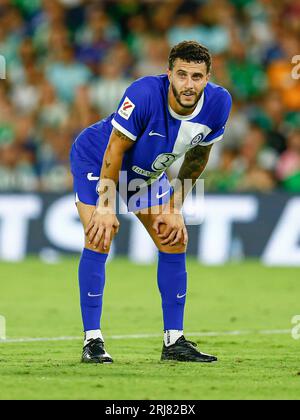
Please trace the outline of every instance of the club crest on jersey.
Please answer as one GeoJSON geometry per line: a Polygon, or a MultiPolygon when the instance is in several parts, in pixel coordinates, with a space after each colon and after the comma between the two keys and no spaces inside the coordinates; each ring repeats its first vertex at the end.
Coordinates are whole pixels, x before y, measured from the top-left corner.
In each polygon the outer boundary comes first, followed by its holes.
{"type": "Polygon", "coordinates": [[[135,107],[135,104],[127,97],[126,97],[118,112],[118,114],[122,117],[127,120],[129,119],[135,107]]]}
{"type": "Polygon", "coordinates": [[[204,138],[204,134],[203,133],[199,133],[198,135],[193,138],[191,142],[191,146],[195,146],[200,143],[203,139],[204,138]]]}

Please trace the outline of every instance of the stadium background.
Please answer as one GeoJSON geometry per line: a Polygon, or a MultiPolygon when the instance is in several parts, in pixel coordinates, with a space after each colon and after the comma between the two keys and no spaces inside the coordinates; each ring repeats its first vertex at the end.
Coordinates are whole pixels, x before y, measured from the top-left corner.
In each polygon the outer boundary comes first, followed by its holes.
{"type": "MultiPolygon", "coordinates": [[[[231,259],[240,260],[246,257],[259,257],[269,264],[300,265],[299,233],[300,153],[300,83],[297,56],[299,52],[300,3],[292,0],[192,0],[146,1],[128,0],[0,0],[0,53],[6,60],[6,80],[0,80],[0,215],[2,222],[0,232],[0,259],[16,261],[29,253],[39,253],[46,258],[55,259],[60,252],[79,252],[82,242],[72,196],[72,183],[69,167],[69,150],[73,140],[83,128],[114,111],[126,87],[137,77],[165,72],[169,47],[183,39],[194,39],[208,46],[213,56],[212,80],[226,87],[233,96],[233,108],[224,141],[214,146],[213,154],[205,174],[205,189],[209,209],[216,199],[220,208],[228,206],[228,214],[214,214],[214,220],[223,232],[224,239],[211,244],[203,236],[214,233],[208,222],[201,226],[190,226],[190,255],[197,255],[200,261],[219,264],[231,259]],[[49,227],[48,213],[53,213],[53,204],[63,212],[61,223],[49,227]],[[9,232],[20,232],[13,240],[9,232]]],[[[115,254],[128,254],[134,261],[149,262],[155,257],[149,242],[141,256],[136,245],[146,240],[130,218],[125,216],[122,220],[123,234],[116,243],[115,254]]],[[[176,176],[180,161],[171,171],[171,176],[176,176]]]]}

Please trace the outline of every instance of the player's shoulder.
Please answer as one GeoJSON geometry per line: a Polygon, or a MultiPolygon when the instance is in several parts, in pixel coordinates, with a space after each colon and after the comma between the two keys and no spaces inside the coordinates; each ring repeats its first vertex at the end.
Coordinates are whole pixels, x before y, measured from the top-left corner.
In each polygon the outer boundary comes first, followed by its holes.
{"type": "Polygon", "coordinates": [[[222,125],[224,125],[227,120],[231,110],[232,103],[232,99],[230,94],[227,89],[219,85],[209,82],[206,87],[204,93],[204,98],[203,111],[201,114],[201,118],[204,118],[208,126],[213,128],[222,125]]]}
{"type": "MultiPolygon", "coordinates": [[[[147,116],[156,112],[156,109],[161,107],[164,103],[165,99],[167,96],[167,84],[166,82],[167,76],[146,76],[136,80],[130,85],[125,94],[124,101],[122,105],[123,106],[131,107],[132,111],[135,108],[140,110],[140,112],[147,112],[147,116]]],[[[129,113],[122,114],[124,109],[118,112],[124,117],[129,119],[129,113]]],[[[145,117],[145,113],[143,116],[145,117]]]]}
{"type": "Polygon", "coordinates": [[[138,79],[133,82],[130,86],[130,90],[135,90],[139,92],[139,94],[146,94],[146,95],[150,93],[153,95],[153,91],[158,90],[163,90],[166,86],[168,78],[167,75],[159,75],[157,76],[145,76],[138,79]]]}
{"type": "Polygon", "coordinates": [[[206,87],[205,90],[205,94],[206,98],[210,104],[217,104],[222,105],[227,104],[225,105],[231,106],[232,102],[232,98],[231,95],[228,90],[220,85],[214,84],[216,83],[209,82],[206,87]]]}

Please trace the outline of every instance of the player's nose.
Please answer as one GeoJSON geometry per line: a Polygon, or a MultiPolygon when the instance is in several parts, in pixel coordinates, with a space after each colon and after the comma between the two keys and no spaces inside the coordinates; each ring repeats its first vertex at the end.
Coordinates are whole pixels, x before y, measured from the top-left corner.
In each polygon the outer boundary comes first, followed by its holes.
{"type": "Polygon", "coordinates": [[[187,77],[185,87],[187,89],[193,89],[194,85],[193,81],[191,77],[187,77]]]}

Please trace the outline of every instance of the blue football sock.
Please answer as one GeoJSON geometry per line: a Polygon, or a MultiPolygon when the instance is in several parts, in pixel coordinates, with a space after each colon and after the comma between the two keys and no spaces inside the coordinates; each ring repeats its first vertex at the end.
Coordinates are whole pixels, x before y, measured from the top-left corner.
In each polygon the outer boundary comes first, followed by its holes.
{"type": "Polygon", "coordinates": [[[186,299],[187,287],[186,258],[186,253],[174,254],[170,254],[159,252],[158,269],[158,284],[162,299],[162,303],[164,323],[164,330],[183,330],[184,311],[186,299]]]}
{"type": "Polygon", "coordinates": [[[100,328],[100,321],[102,310],[103,295],[105,283],[105,265],[108,255],[109,254],[101,254],[84,248],[79,266],[79,276],[80,296],[82,317],[83,321],[84,331],[99,330],[100,328]]]}

